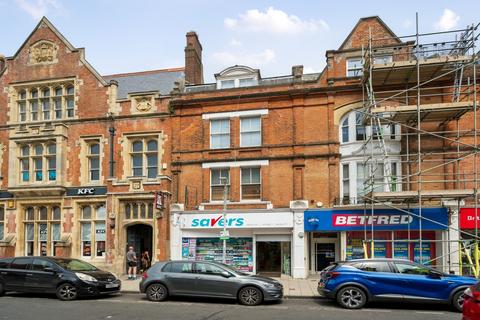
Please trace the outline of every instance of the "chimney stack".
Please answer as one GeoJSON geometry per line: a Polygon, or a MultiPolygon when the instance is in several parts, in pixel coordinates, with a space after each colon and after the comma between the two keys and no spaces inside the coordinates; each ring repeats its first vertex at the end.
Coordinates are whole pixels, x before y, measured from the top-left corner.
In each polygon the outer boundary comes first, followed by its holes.
{"type": "Polygon", "coordinates": [[[203,84],[204,80],[203,79],[202,48],[202,47],[199,41],[198,36],[195,31],[191,31],[186,34],[185,60],[185,80],[187,84],[203,84]]]}
{"type": "Polygon", "coordinates": [[[301,78],[303,74],[303,65],[294,65],[296,66],[292,66],[292,74],[294,77],[295,78],[301,78]]]}

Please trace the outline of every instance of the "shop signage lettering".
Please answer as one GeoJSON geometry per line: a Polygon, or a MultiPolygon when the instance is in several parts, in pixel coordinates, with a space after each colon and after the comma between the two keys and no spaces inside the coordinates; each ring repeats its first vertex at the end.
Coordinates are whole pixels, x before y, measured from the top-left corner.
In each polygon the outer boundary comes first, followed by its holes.
{"type": "Polygon", "coordinates": [[[480,229],[480,209],[477,208],[477,214],[475,214],[475,208],[461,208],[460,211],[460,228],[463,229],[475,229],[475,226],[480,229]],[[476,224],[475,222],[476,219],[476,224]]]}
{"type": "Polygon", "coordinates": [[[384,225],[382,226],[391,225],[407,225],[413,222],[413,217],[408,215],[373,215],[375,216],[367,215],[338,214],[335,214],[332,216],[333,220],[333,226],[355,226],[372,225],[377,226],[384,225]]]}
{"type": "Polygon", "coordinates": [[[315,231],[319,232],[332,231],[360,231],[374,226],[376,231],[408,230],[419,230],[420,226],[424,230],[446,230],[448,223],[448,214],[446,208],[411,208],[409,214],[403,210],[391,209],[375,209],[373,213],[368,209],[366,213],[363,209],[314,209],[305,211],[304,216],[304,225],[305,231],[315,231]]]}
{"type": "Polygon", "coordinates": [[[79,188],[77,192],[78,195],[94,195],[95,193],[95,188],[79,188]]]}
{"type": "MultiPolygon", "coordinates": [[[[224,225],[224,219],[220,216],[216,218],[205,218],[201,219],[197,218],[193,219],[192,222],[191,226],[194,227],[223,227],[224,225]]],[[[228,216],[226,220],[227,222],[227,226],[230,227],[240,227],[244,225],[244,218],[228,218],[228,216]]]]}

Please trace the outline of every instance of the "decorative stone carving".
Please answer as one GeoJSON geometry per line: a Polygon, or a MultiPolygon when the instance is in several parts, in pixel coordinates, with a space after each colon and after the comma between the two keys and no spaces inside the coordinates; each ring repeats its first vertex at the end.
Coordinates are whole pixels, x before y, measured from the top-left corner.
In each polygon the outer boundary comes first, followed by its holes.
{"type": "Polygon", "coordinates": [[[29,53],[29,65],[46,64],[50,64],[58,62],[57,56],[58,46],[54,43],[46,40],[42,40],[30,46],[29,53]]]}
{"type": "Polygon", "coordinates": [[[150,110],[152,108],[152,104],[150,100],[144,97],[143,98],[137,99],[137,102],[136,109],[141,112],[145,112],[150,110]]]}

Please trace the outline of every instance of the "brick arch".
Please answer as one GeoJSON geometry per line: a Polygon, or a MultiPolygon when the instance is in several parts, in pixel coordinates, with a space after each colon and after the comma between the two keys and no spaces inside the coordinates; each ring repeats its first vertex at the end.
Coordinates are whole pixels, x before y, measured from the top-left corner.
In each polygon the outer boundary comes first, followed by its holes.
{"type": "Polygon", "coordinates": [[[335,108],[334,113],[334,125],[338,125],[340,124],[340,120],[347,114],[351,111],[357,109],[361,108],[363,105],[363,101],[357,101],[355,102],[348,102],[350,103],[335,108]]]}

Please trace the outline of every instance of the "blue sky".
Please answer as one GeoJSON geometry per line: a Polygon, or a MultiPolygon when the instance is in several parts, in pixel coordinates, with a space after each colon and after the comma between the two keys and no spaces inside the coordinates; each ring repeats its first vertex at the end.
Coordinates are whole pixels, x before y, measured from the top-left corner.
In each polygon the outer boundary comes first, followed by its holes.
{"type": "Polygon", "coordinates": [[[191,30],[197,31],[203,46],[204,73],[206,81],[213,81],[213,75],[230,65],[244,64],[261,69],[262,77],[290,74],[292,65],[303,64],[307,72],[321,71],[325,64],[325,50],[338,48],[360,17],[379,15],[398,36],[415,33],[415,12],[419,12],[421,33],[460,28],[480,20],[480,0],[462,1],[425,1],[341,1],[262,1],[179,0],[173,1],[131,0],[0,0],[0,54],[12,56],[41,18],[45,14],[74,46],[86,48],[87,59],[102,75],[184,66],[185,33],[191,30]]]}

